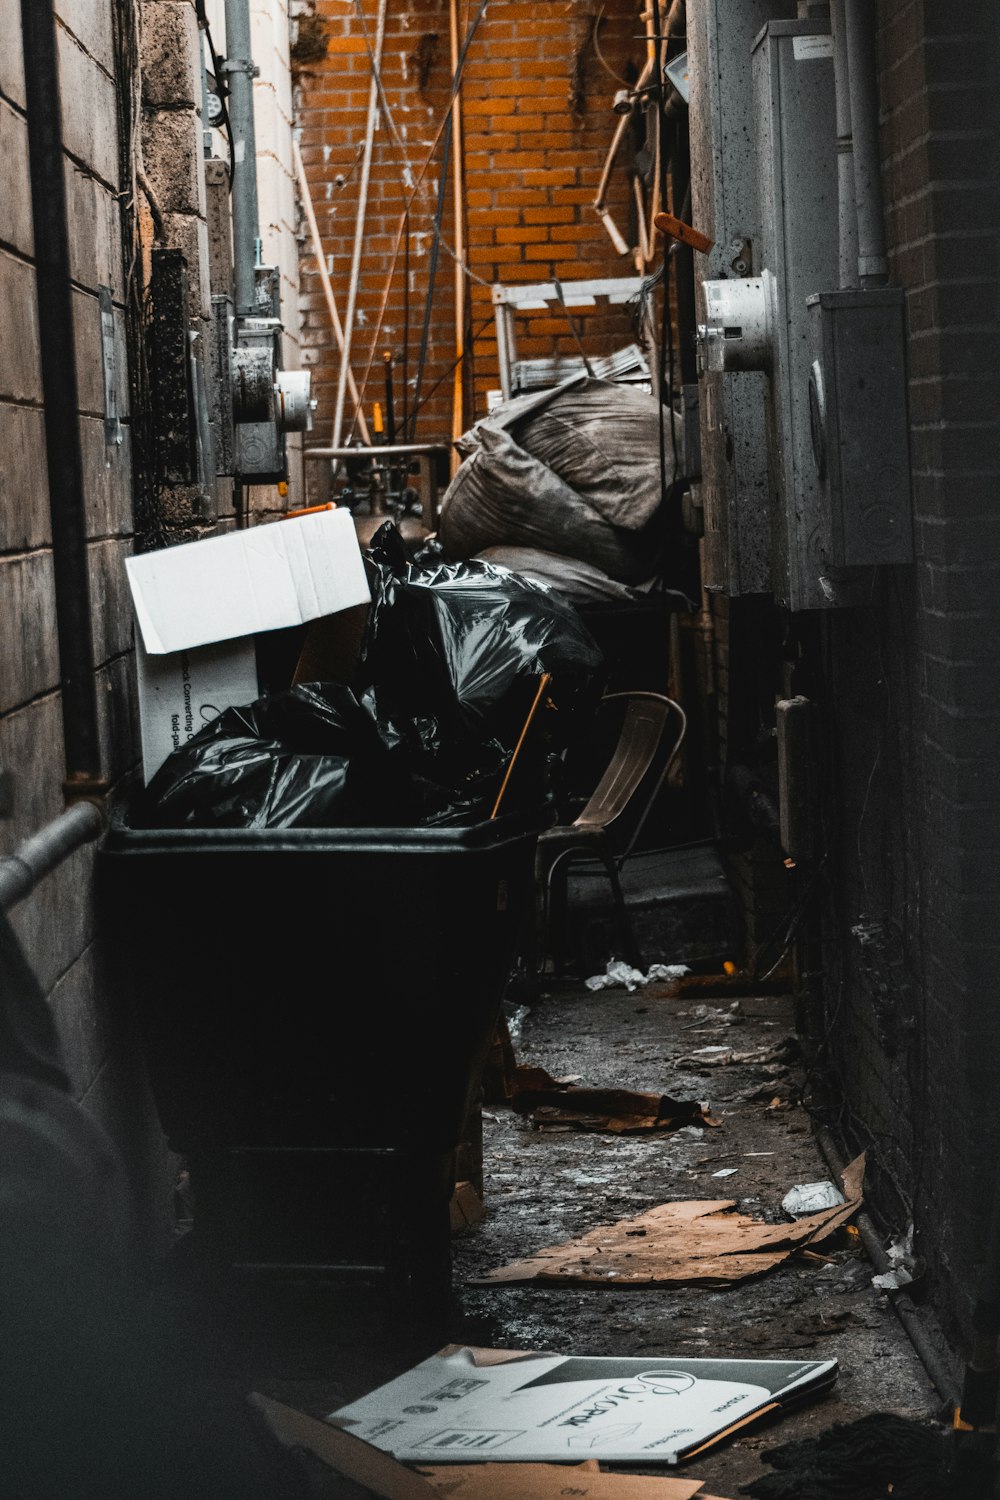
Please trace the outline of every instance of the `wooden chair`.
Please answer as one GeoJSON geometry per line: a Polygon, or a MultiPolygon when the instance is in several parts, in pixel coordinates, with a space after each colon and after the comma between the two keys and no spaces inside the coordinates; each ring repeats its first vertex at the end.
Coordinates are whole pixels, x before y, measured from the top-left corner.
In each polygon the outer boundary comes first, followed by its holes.
{"type": "Polygon", "coordinates": [[[611,693],[602,700],[602,706],[625,700],[627,705],[622,727],[611,761],[582,811],[571,825],[557,825],[539,838],[536,875],[542,898],[541,937],[541,963],[551,946],[556,972],[561,972],[565,930],[568,867],[574,860],[595,859],[603,864],[612,890],[624,957],[630,964],[641,968],[641,956],[635,941],[619,878],[620,867],[633,851],[686,734],[686,716],[680,705],[664,695],[646,691],[611,693]]]}

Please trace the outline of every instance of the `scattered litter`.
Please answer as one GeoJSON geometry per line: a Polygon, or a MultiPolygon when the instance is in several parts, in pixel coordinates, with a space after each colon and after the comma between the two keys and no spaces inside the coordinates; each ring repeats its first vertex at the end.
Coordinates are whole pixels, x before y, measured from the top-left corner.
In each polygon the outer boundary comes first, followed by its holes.
{"type": "Polygon", "coordinates": [[[663,1282],[708,1282],[720,1285],[735,1283],[775,1267],[803,1246],[819,1242],[851,1219],[862,1202],[864,1159],[861,1155],[844,1172],[845,1203],[790,1223],[768,1224],[734,1211],[734,1200],[697,1200],[663,1204],[636,1217],[601,1226],[576,1239],[540,1250],[530,1257],[499,1267],[476,1279],[476,1283],[606,1284],[612,1272],[622,1284],[651,1285],[663,1282]]]}
{"type": "Polygon", "coordinates": [[[726,1178],[736,1174],[739,1168],[731,1167],[721,1169],[711,1174],[713,1178],[726,1178]]]}
{"type": "MultiPolygon", "coordinates": [[[[629,1464],[671,1464],[693,1457],[759,1416],[776,1414],[785,1405],[830,1388],[837,1376],[837,1361],[775,1361],[722,1359],[569,1357],[547,1353],[483,1350],[451,1345],[384,1386],[331,1414],[326,1420],[404,1461],[425,1465],[443,1460],[557,1463],[580,1458],[629,1464]]],[[[499,1493],[480,1479],[476,1495],[499,1493]]],[[[530,1487],[505,1492],[513,1496],[536,1492],[530,1487]]],[[[689,1486],[682,1494],[689,1497],[699,1492],[689,1486]]]]}
{"type": "Polygon", "coordinates": [[[653,963],[645,974],[640,970],[631,966],[624,961],[612,958],[608,963],[604,974],[592,976],[585,980],[586,988],[592,992],[624,986],[630,993],[655,980],[674,980],[682,977],[690,972],[687,965],[653,963]]]}
{"type": "Polygon", "coordinates": [[[530,1007],[526,1005],[520,1005],[510,1014],[506,1018],[508,1034],[512,1045],[518,1045],[522,1038],[523,1026],[525,1021],[531,1013],[530,1007]]]}
{"type": "Polygon", "coordinates": [[[482,1222],[485,1216],[485,1209],[481,1196],[472,1183],[465,1181],[461,1181],[456,1184],[449,1206],[451,1234],[461,1233],[482,1222]]]}
{"type": "Polygon", "coordinates": [[[682,1127],[675,1132],[675,1139],[701,1141],[704,1137],[704,1128],[697,1126],[689,1125],[682,1127]]]}
{"type": "Polygon", "coordinates": [[[889,1246],[886,1253],[889,1264],[889,1270],[872,1278],[872,1285],[884,1291],[897,1291],[915,1281],[923,1273],[923,1265],[914,1252],[914,1227],[911,1222],[904,1237],[889,1246]]]}
{"type": "Polygon", "coordinates": [[[708,1029],[708,1026],[721,1027],[744,1023],[745,1017],[740,1000],[736,1000],[722,1010],[702,1004],[696,1005],[690,1013],[696,1019],[681,1029],[686,1032],[700,1029],[708,1029]]]}
{"type": "Polygon", "coordinates": [[[738,1051],[724,1045],[712,1045],[699,1048],[675,1060],[674,1067],[696,1070],[706,1067],[717,1067],[733,1065],[745,1065],[776,1068],[778,1071],[770,1076],[777,1076],[799,1057],[798,1043],[794,1037],[786,1036],[777,1042],[744,1051],[738,1051]]]}
{"type": "Polygon", "coordinates": [[[831,1181],[818,1181],[794,1186],[785,1196],[782,1201],[782,1207],[793,1219],[828,1208],[838,1206],[844,1202],[844,1197],[838,1188],[831,1181]]]}
{"type": "Polygon", "coordinates": [[[624,1134],[632,1134],[672,1130],[691,1124],[717,1126],[722,1122],[709,1115],[707,1104],[699,1101],[678,1101],[667,1096],[626,1090],[577,1087],[577,1076],[557,1079],[541,1068],[519,1065],[513,1070],[510,1095],[511,1106],[518,1114],[529,1114],[536,1127],[571,1126],[576,1129],[624,1134]]]}

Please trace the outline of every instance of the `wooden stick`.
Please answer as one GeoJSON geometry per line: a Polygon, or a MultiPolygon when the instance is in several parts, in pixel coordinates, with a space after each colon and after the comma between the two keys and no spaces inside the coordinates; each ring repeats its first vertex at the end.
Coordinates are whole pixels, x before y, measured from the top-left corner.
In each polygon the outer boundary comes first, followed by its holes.
{"type": "MultiPolygon", "coordinates": [[[[326,265],[326,260],[311,195],[298,142],[293,134],[292,148],[295,171],[312,241],[313,251],[323,290],[339,350],[343,353],[344,345],[344,334],[334,293],[326,265]]],[[[361,405],[360,397],[353,371],[348,369],[348,384],[356,415],[356,423],[363,442],[370,445],[371,439],[367,423],[361,405]]]]}
{"type": "Polygon", "coordinates": [[[552,674],[543,672],[536,694],[503,779],[497,798],[490,816],[492,821],[497,818],[506,790],[519,755],[543,697],[552,679],[552,674]]]}
{"type": "MultiPolygon", "coordinates": [[[[450,0],[450,35],[452,76],[457,82],[452,99],[453,173],[455,258],[454,267],[455,305],[455,341],[456,359],[453,387],[452,442],[457,442],[464,430],[464,406],[463,393],[464,369],[465,279],[465,236],[463,180],[463,129],[461,99],[461,80],[458,76],[459,61],[458,0],[450,0]]],[[[450,470],[453,478],[462,460],[454,446],[450,456],[450,470]]]]}
{"type": "Polygon", "coordinates": [[[379,105],[378,72],[380,68],[384,40],[387,4],[387,0],[379,0],[376,36],[373,50],[366,133],[357,207],[354,244],[347,304],[344,322],[344,341],[341,352],[341,361],[331,446],[339,448],[343,427],[344,410],[354,321],[360,277],[360,266],[362,254],[375,129],[379,105]]]}

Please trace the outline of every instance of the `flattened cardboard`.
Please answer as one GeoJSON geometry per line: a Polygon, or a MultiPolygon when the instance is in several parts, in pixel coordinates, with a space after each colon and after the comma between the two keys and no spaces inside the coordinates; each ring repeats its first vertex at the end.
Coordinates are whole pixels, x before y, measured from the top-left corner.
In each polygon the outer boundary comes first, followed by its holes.
{"type": "Polygon", "coordinates": [[[769,1270],[806,1245],[822,1239],[847,1222],[861,1206],[864,1156],[860,1156],[843,1172],[845,1203],[786,1224],[769,1225],[734,1212],[735,1200],[715,1200],[668,1203],[632,1218],[597,1228],[576,1239],[538,1251],[532,1256],[496,1269],[475,1280],[475,1284],[518,1283],[613,1285],[652,1285],[665,1282],[704,1282],[725,1286],[769,1270]]]}
{"type": "Polygon", "coordinates": [[[149,656],[140,638],[136,640],[136,656],[144,782],[148,782],[171,752],[187,742],[226,708],[253,702],[259,694],[254,642],[250,639],[220,643],[164,655],[149,656]]]}
{"type": "Polygon", "coordinates": [[[308,1450],[340,1474],[352,1479],[385,1500],[436,1500],[440,1495],[455,1500],[549,1500],[563,1500],[569,1490],[579,1500],[705,1500],[714,1499],[703,1494],[701,1481],[602,1472],[593,1459],[577,1465],[478,1464],[437,1467],[415,1471],[345,1432],[259,1394],[250,1399],[265,1416],[275,1435],[286,1445],[308,1450]]]}
{"type": "Polygon", "coordinates": [[[669,1477],[602,1472],[597,1464],[590,1462],[580,1465],[528,1464],[504,1464],[494,1463],[423,1468],[419,1470],[446,1500],[558,1500],[570,1495],[576,1500],[695,1500],[703,1500],[703,1483],[669,1477]]]}
{"type": "Polygon", "coordinates": [[[385,1500],[438,1500],[438,1492],[427,1479],[407,1468],[379,1449],[323,1421],[319,1421],[256,1392],[250,1399],[263,1414],[272,1430],[283,1444],[308,1450],[339,1473],[351,1479],[385,1500]]]}
{"type": "Polygon", "coordinates": [[[159,655],[300,624],[370,601],[364,566],[350,512],[342,509],[309,514],[284,523],[263,525],[128,558],[126,564],[137,619],[147,653],[159,655]]]}
{"type": "Polygon", "coordinates": [[[511,1081],[511,1105],[516,1113],[530,1114],[533,1124],[542,1128],[547,1124],[570,1125],[575,1129],[620,1134],[632,1134],[674,1130],[686,1125],[716,1126],[722,1123],[706,1114],[706,1106],[697,1101],[677,1101],[668,1096],[617,1089],[581,1087],[553,1078],[545,1069],[519,1065],[514,1068],[511,1081]]]}
{"type": "Polygon", "coordinates": [[[485,1363],[477,1351],[452,1348],[434,1356],[385,1386],[331,1414],[328,1420],[405,1462],[436,1467],[443,1463],[560,1464],[587,1458],[628,1465],[674,1464],[696,1455],[759,1419],[826,1389],[836,1379],[836,1360],[731,1360],[631,1358],[577,1358],[548,1354],[485,1363]]]}

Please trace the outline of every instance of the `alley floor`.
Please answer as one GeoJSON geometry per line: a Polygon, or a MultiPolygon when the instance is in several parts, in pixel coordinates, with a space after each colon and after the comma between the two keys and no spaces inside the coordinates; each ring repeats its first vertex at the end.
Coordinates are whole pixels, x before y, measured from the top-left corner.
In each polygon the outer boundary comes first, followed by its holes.
{"type": "Polygon", "coordinates": [[[631,994],[622,989],[591,993],[581,985],[566,985],[543,997],[524,1021],[517,1047],[519,1060],[594,1085],[626,1087],[708,1102],[718,1126],[626,1137],[533,1125],[507,1108],[486,1106],[484,1122],[485,1220],[453,1241],[456,1297],[450,1327],[434,1326],[415,1308],[409,1321],[376,1295],[333,1289],[320,1299],[314,1289],[276,1299],[256,1293],[186,1309],[203,1340],[214,1340],[216,1369],[317,1417],[383,1383],[447,1342],[584,1355],[838,1359],[840,1377],[830,1394],[691,1463],[684,1474],[703,1481],[709,1494],[730,1497],[763,1472],[767,1448],[879,1410],[931,1421],[942,1405],[883,1293],[871,1285],[874,1272],[855,1233],[841,1230],[822,1247],[734,1287],[665,1286],[643,1289],[472,1285],[476,1277],[515,1258],[672,1199],[732,1199],[749,1216],[782,1223],[781,1200],[790,1187],[830,1176],[798,1099],[804,1079],[795,1044],[789,998],[680,995],[662,983],[631,994]],[[755,1053],[755,1061],[722,1061],[732,1054],[755,1053]]]}

